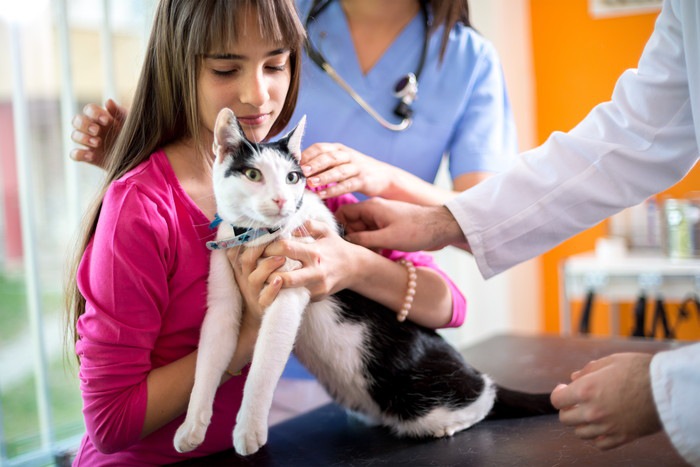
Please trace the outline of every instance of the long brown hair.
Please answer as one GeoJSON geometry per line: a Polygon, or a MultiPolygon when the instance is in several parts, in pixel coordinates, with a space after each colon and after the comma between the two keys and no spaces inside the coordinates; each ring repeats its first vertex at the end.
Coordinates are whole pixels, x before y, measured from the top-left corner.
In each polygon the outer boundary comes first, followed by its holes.
{"type": "Polygon", "coordinates": [[[67,334],[74,344],[78,338],[76,330],[77,320],[85,311],[85,299],[77,287],[77,271],[82,257],[95,231],[104,196],[110,183],[149,158],[155,150],[179,139],[190,138],[203,158],[208,151],[201,137],[202,126],[198,114],[197,77],[203,55],[223,45],[233,43],[244,33],[249,12],[255,13],[262,36],[283,44],[290,49],[290,85],[282,111],[270,131],[268,138],[277,134],[289,123],[296,104],[300,80],[301,54],[305,33],[297,14],[293,0],[161,0],[157,8],[140,76],[131,107],[123,127],[106,158],[108,162],[106,178],[102,189],[85,218],[66,289],[67,313],[67,334]]]}
{"type": "Polygon", "coordinates": [[[467,26],[471,27],[469,12],[468,0],[429,0],[428,2],[431,6],[433,17],[430,33],[435,32],[439,26],[444,25],[440,50],[440,60],[442,61],[449,39],[450,32],[457,23],[461,23],[467,26]]]}

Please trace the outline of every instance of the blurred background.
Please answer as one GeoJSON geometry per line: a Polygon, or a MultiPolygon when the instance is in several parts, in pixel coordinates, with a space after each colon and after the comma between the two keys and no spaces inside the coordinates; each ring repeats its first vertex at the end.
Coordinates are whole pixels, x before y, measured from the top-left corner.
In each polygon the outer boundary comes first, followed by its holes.
{"type": "MultiPolygon", "coordinates": [[[[102,102],[110,96],[128,107],[140,66],[156,0],[0,0],[0,465],[52,465],[60,463],[60,452],[75,446],[83,430],[75,357],[64,342],[63,297],[66,264],[84,211],[98,187],[102,173],[95,168],[69,161],[71,119],[86,102],[102,102]]],[[[685,298],[700,291],[700,267],[695,246],[670,245],[667,197],[690,205],[674,211],[687,225],[687,238],[697,227],[693,190],[700,190],[700,171],[697,167],[682,181],[666,193],[576,236],[553,250],[488,281],[483,281],[469,255],[451,247],[435,255],[461,287],[470,302],[467,319],[462,329],[444,331],[445,337],[461,347],[498,333],[579,333],[629,336],[638,324],[640,295],[647,292],[651,303],[664,291],[664,305],[673,336],[661,333],[655,337],[693,339],[700,337],[700,318],[676,311],[685,298]]],[[[517,125],[521,151],[541,144],[552,131],[571,129],[595,104],[609,99],[616,79],[624,69],[635,66],[652,29],[661,3],[656,0],[471,0],[472,22],[479,31],[494,43],[500,54],[517,125]]],[[[651,334],[652,312],[644,315],[646,334],[651,334]]],[[[446,183],[442,174],[435,183],[446,183]]]]}

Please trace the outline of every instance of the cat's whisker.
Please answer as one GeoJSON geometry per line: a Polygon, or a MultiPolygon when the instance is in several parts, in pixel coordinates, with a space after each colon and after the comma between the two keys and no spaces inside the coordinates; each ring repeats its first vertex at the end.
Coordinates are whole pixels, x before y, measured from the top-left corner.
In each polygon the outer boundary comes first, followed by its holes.
{"type": "Polygon", "coordinates": [[[296,229],[298,233],[299,233],[303,234],[301,236],[307,237],[311,237],[312,236],[306,226],[302,224],[301,226],[296,229]]]}

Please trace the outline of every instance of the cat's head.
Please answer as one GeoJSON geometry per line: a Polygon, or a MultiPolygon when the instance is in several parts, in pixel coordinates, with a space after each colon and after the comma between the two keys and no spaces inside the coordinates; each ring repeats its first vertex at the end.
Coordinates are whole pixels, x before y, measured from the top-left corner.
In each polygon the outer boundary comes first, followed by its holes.
{"type": "Polygon", "coordinates": [[[301,140],[305,125],[305,115],[293,130],[276,142],[266,143],[256,143],[248,141],[233,112],[225,107],[219,113],[215,124],[213,150],[215,157],[213,168],[213,183],[219,216],[226,222],[243,227],[283,227],[301,205],[305,187],[305,179],[299,164],[301,156],[301,140]]]}

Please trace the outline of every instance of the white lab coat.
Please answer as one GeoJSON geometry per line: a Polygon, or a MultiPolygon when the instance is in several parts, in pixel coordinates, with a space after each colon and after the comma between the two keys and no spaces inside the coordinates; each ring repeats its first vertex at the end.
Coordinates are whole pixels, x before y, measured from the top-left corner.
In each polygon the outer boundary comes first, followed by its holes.
{"type": "MultiPolygon", "coordinates": [[[[542,146],[521,154],[512,169],[491,178],[451,200],[447,205],[467,237],[480,271],[487,278],[550,249],[571,236],[601,221],[622,209],[637,204],[677,182],[694,166],[699,157],[700,119],[700,0],[668,0],[664,3],[653,33],[644,50],[637,69],[626,70],[617,82],[611,101],[596,106],[584,120],[568,133],[554,132],[542,146]]],[[[654,358],[651,369],[655,398],[664,427],[678,451],[692,464],[700,464],[700,344],[682,349],[663,353],[654,358]]]]}

